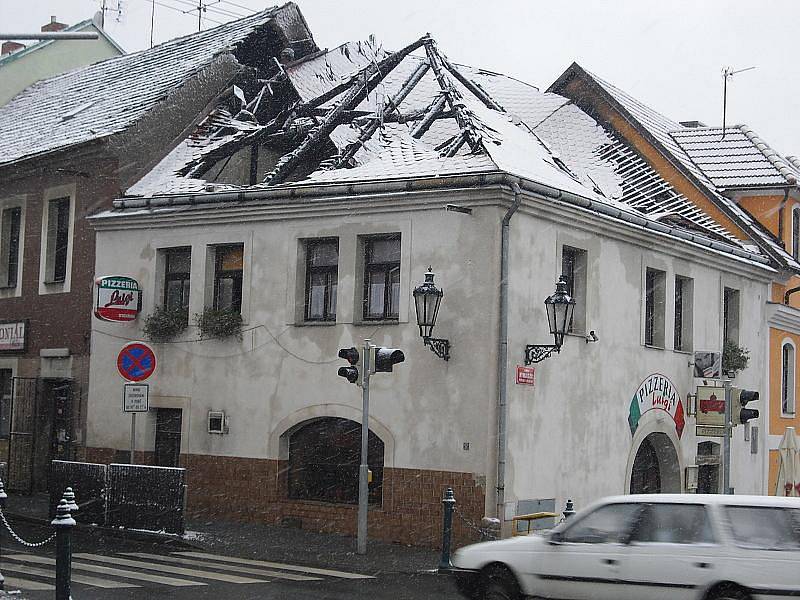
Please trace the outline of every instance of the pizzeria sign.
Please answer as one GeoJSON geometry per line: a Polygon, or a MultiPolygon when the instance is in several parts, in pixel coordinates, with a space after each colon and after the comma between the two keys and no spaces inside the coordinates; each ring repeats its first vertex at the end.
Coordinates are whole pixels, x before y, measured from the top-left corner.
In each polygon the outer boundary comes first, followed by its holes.
{"type": "Polygon", "coordinates": [[[135,320],[141,308],[141,301],[142,291],[137,281],[131,278],[122,276],[108,276],[95,279],[96,297],[95,316],[102,320],[116,322],[127,322],[135,320]]]}
{"type": "Polygon", "coordinates": [[[643,415],[649,411],[656,410],[662,411],[668,414],[674,422],[677,434],[680,439],[685,426],[685,414],[682,400],[674,384],[665,375],[654,373],[649,376],[642,382],[633,396],[630,404],[628,420],[632,435],[634,434],[643,415]]]}

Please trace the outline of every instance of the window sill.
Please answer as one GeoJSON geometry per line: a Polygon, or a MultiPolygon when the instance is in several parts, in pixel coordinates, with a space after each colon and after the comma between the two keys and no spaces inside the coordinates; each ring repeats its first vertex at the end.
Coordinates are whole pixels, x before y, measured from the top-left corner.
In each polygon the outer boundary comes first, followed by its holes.
{"type": "Polygon", "coordinates": [[[789,420],[793,420],[797,418],[797,414],[795,413],[783,413],[782,411],[780,418],[789,420]]]}
{"type": "Polygon", "coordinates": [[[298,327],[328,327],[337,325],[337,321],[299,321],[293,324],[298,327]]]}
{"type": "Polygon", "coordinates": [[[675,353],[689,356],[693,356],[694,352],[693,350],[688,350],[674,349],[673,347],[673,352],[675,353]]]}
{"type": "Polygon", "coordinates": [[[642,344],[643,347],[648,349],[657,350],[661,350],[661,351],[665,350],[665,347],[656,345],[642,344]]]}
{"type": "Polygon", "coordinates": [[[399,325],[400,321],[397,319],[389,319],[385,320],[361,320],[353,321],[352,325],[359,326],[372,326],[395,325],[399,325]]]}

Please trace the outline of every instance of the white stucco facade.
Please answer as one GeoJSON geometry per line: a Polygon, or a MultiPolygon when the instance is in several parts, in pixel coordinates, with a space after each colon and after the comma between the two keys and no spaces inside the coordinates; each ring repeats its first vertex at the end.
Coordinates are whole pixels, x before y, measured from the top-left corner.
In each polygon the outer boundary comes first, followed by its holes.
{"type": "MultiPolygon", "coordinates": [[[[360,421],[361,390],[337,376],[339,348],[359,345],[367,337],[376,345],[403,349],[406,362],[371,378],[370,429],[384,441],[384,467],[470,473],[485,492],[485,515],[495,515],[498,447],[498,372],[501,221],[514,197],[507,185],[468,189],[453,189],[260,201],[104,214],[92,220],[97,232],[97,275],[122,275],[136,278],[144,290],[142,316],[128,325],[93,321],[87,446],[123,450],[130,446],[130,419],[121,410],[123,380],[116,370],[116,356],[125,342],[143,338],[142,322],[163,297],[163,249],[191,246],[191,316],[208,304],[212,273],[211,249],[217,244],[244,243],[242,310],[243,340],[201,340],[193,324],[173,342],[153,344],[159,367],[150,382],[151,407],[182,408],[182,454],[286,460],[288,431],[307,420],[327,415],[360,421]],[[401,234],[399,321],[363,322],[359,318],[363,285],[363,236],[401,234]],[[303,323],[303,239],[339,238],[337,314],[335,324],[303,323]],[[451,340],[451,359],[445,363],[423,346],[415,320],[412,292],[430,264],[445,295],[433,335],[451,340]],[[228,434],[208,434],[205,421],[209,410],[225,410],[228,434]],[[445,210],[446,203],[471,208],[471,214],[445,210]]],[[[672,415],[658,408],[644,413],[633,433],[628,420],[632,397],[648,375],[661,374],[672,383],[687,411],[687,396],[695,387],[690,353],[673,349],[674,276],[692,279],[692,348],[719,351],[722,344],[722,301],[724,287],[740,291],[739,340],[752,353],[749,367],[736,378],[736,385],[758,390],[764,384],[764,312],[770,268],[525,192],[520,209],[510,220],[505,517],[515,513],[518,500],[553,499],[559,510],[568,497],[581,506],[601,496],[628,492],[636,452],[647,435],[661,432],[674,446],[677,463],[670,466],[680,491],[685,491],[685,467],[695,464],[698,443],[691,415],[680,432],[672,415]],[[553,293],[564,245],[586,252],[585,298],[575,298],[585,315],[585,331],[594,330],[600,341],[587,343],[583,332],[568,336],[561,351],[535,366],[535,386],[515,384],[515,368],[523,363],[525,344],[551,344],[542,300],[553,293]],[[665,272],[664,348],[646,347],[643,340],[645,269],[665,272]]],[[[740,427],[734,432],[732,483],[737,492],[764,493],[764,447],[754,454],[740,427]]],[[[153,451],[155,420],[153,411],[137,422],[138,450],[153,451]]]]}

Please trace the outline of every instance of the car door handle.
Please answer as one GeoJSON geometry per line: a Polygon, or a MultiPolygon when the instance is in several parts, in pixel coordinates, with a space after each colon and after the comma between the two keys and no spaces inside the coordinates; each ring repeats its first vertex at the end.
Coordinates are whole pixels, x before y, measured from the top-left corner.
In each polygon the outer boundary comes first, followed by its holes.
{"type": "Polygon", "coordinates": [[[602,562],[607,565],[613,566],[618,564],[618,560],[609,558],[605,558],[602,562]]]}
{"type": "Polygon", "coordinates": [[[698,568],[705,569],[709,568],[713,565],[707,562],[696,562],[692,565],[698,568]]]}

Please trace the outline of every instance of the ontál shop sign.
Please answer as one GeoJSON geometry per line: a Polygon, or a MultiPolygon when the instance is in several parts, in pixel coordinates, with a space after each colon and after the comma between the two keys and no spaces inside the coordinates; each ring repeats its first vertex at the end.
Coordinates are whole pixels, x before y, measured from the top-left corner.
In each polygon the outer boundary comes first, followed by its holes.
{"type": "Polygon", "coordinates": [[[137,281],[131,278],[122,276],[108,276],[95,279],[95,285],[97,289],[96,298],[95,316],[102,320],[116,322],[127,322],[135,320],[141,308],[141,289],[137,281]]]}

